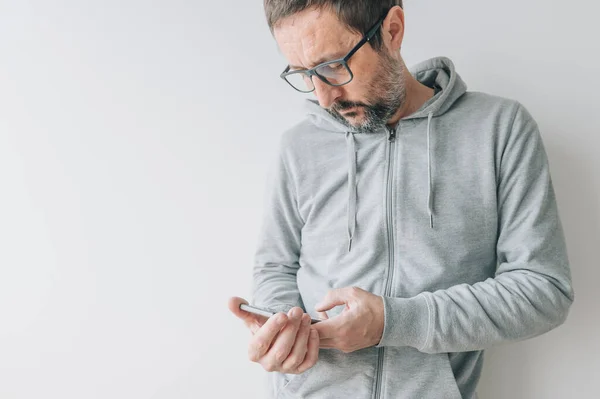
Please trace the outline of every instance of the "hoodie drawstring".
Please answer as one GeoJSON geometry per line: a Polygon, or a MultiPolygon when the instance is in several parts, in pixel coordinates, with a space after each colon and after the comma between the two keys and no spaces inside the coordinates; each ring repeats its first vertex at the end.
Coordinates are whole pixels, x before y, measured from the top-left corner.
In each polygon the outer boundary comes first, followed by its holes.
{"type": "Polygon", "coordinates": [[[349,193],[347,210],[348,226],[348,236],[349,238],[348,249],[350,253],[356,225],[356,205],[357,197],[356,170],[357,165],[355,139],[353,133],[349,132],[346,132],[346,139],[349,168],[348,175],[348,195],[349,193]]]}
{"type": "MultiPolygon", "coordinates": [[[[357,184],[356,179],[357,159],[355,139],[352,132],[346,132],[346,138],[348,161],[348,204],[347,208],[348,228],[348,252],[351,252],[352,243],[356,227],[357,197],[357,184]]],[[[433,116],[433,111],[428,113],[427,134],[427,146],[428,178],[428,193],[427,204],[430,228],[433,228],[433,192],[431,160],[431,123],[433,116]]]]}
{"type": "Polygon", "coordinates": [[[431,160],[430,129],[431,121],[433,116],[433,112],[429,112],[428,116],[427,133],[427,144],[428,166],[428,211],[430,223],[430,228],[433,228],[433,195],[431,165],[431,160]]]}

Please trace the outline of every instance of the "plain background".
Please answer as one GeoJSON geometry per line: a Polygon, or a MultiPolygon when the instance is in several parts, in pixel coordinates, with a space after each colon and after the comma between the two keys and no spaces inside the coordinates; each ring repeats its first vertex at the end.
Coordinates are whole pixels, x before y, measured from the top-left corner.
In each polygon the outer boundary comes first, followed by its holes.
{"type": "MultiPolygon", "coordinates": [[[[0,399],[262,398],[265,371],[245,357],[250,332],[226,310],[228,296],[250,297],[252,259],[261,216],[265,177],[281,132],[301,118],[303,97],[277,78],[286,63],[267,29],[260,1],[140,1],[6,1],[0,0],[0,399]]],[[[520,398],[596,398],[600,396],[600,316],[598,296],[600,232],[600,147],[598,4],[590,1],[508,0],[497,2],[477,0],[431,1],[405,0],[406,30],[402,53],[408,67],[433,56],[450,56],[470,90],[483,91],[520,100],[538,121],[547,149],[572,263],[576,300],[565,325],[536,339],[489,349],[479,390],[481,399],[520,398]]]]}

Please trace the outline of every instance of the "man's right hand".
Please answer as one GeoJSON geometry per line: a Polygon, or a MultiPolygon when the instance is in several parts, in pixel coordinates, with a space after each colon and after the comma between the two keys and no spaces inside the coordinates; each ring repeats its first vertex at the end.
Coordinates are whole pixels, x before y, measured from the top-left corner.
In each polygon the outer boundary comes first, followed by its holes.
{"type": "Polygon", "coordinates": [[[281,312],[270,318],[252,314],[239,309],[240,303],[249,304],[244,298],[231,297],[227,305],[233,314],[244,321],[252,334],[248,349],[248,356],[251,361],[258,363],[268,372],[276,371],[289,374],[300,374],[314,366],[318,359],[319,345],[319,337],[316,331],[311,327],[309,315],[304,313],[300,307],[294,307],[286,314],[281,312]]]}

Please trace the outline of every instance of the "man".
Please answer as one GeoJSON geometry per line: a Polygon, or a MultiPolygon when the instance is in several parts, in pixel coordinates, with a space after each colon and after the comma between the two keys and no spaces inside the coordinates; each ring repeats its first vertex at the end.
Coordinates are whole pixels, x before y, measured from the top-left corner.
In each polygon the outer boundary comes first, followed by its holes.
{"type": "Polygon", "coordinates": [[[519,102],[483,93],[469,91],[450,60],[442,56],[425,61],[408,71],[399,53],[405,29],[401,0],[264,0],[267,19],[276,40],[289,65],[281,76],[297,91],[314,93],[317,101],[307,100],[308,117],[284,134],[272,173],[254,270],[253,305],[281,312],[268,319],[238,309],[244,298],[231,297],[228,308],[252,330],[248,357],[269,371],[272,397],[349,398],[477,398],[476,387],[481,374],[484,348],[538,336],[564,323],[574,298],[568,260],[545,150],[535,120],[519,102]],[[310,315],[324,319],[311,326],[310,315]]]}

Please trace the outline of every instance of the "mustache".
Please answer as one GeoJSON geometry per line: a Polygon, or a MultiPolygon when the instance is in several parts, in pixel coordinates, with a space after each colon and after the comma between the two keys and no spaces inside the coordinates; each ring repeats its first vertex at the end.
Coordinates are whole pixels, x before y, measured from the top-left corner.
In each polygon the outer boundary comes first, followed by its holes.
{"type": "Polygon", "coordinates": [[[360,103],[361,102],[344,101],[340,101],[331,106],[331,110],[337,111],[341,111],[355,107],[366,107],[366,104],[360,103]]]}

